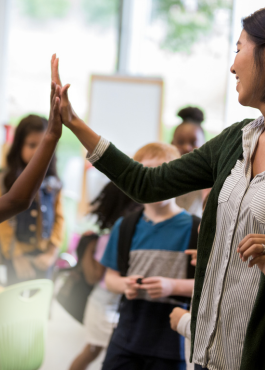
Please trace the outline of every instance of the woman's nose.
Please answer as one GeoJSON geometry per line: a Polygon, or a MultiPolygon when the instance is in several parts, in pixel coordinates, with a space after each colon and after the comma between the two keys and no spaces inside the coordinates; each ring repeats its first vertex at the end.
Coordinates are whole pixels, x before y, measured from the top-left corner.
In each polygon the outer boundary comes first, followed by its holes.
{"type": "Polygon", "coordinates": [[[236,74],[236,72],[234,68],[234,64],[233,64],[230,69],[230,71],[232,74],[236,74]]]}

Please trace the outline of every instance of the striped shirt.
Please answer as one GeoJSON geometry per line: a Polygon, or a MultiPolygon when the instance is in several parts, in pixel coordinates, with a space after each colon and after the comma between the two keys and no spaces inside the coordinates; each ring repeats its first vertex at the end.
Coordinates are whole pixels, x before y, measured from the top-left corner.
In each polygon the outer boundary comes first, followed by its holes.
{"type": "Polygon", "coordinates": [[[248,269],[248,263],[242,262],[236,250],[238,245],[245,236],[251,233],[256,234],[265,234],[265,172],[258,174],[251,182],[251,158],[255,150],[259,137],[264,130],[264,120],[263,116],[249,124],[243,129],[243,158],[238,161],[225,182],[219,195],[218,203],[216,232],[213,246],[207,267],[198,313],[193,356],[194,362],[212,370],[239,370],[241,362],[244,341],[248,324],[258,291],[260,276],[260,271],[257,266],[248,269]]]}

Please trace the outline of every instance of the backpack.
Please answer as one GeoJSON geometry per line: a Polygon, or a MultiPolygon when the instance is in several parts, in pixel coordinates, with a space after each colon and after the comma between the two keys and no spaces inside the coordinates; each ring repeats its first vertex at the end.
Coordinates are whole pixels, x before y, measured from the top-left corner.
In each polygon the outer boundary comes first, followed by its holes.
{"type": "MultiPolygon", "coordinates": [[[[132,240],[135,232],[136,226],[143,212],[143,208],[126,216],[122,221],[120,228],[118,244],[118,268],[120,272],[121,276],[126,276],[129,266],[129,257],[132,240]]],[[[199,217],[192,215],[192,222],[191,235],[189,245],[187,249],[197,249],[198,227],[201,221],[199,217]]],[[[193,279],[195,275],[195,267],[190,264],[191,260],[191,256],[188,256],[187,279],[193,279]]],[[[190,305],[191,298],[187,297],[171,296],[169,297],[178,301],[190,305]]]]}
{"type": "Polygon", "coordinates": [[[63,285],[59,291],[56,297],[57,300],[71,316],[81,323],[83,323],[83,319],[88,296],[89,296],[95,285],[91,285],[86,282],[84,275],[82,271],[81,262],[85,251],[88,245],[93,241],[99,238],[98,234],[91,234],[82,236],[79,242],[76,250],[78,259],[77,265],[73,267],[66,269],[61,270],[62,272],[67,271],[68,275],[63,285]]]}

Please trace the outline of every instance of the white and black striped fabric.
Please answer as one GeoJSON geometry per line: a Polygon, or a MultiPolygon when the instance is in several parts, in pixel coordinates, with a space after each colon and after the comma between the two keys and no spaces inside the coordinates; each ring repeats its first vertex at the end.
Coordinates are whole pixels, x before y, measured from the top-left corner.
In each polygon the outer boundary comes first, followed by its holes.
{"type": "Polygon", "coordinates": [[[240,365],[245,335],[258,290],[260,277],[260,271],[257,266],[248,269],[248,263],[242,262],[236,250],[241,240],[250,233],[259,234],[265,234],[265,173],[258,174],[251,182],[251,158],[255,150],[259,137],[264,130],[264,119],[262,115],[260,118],[247,125],[243,130],[243,159],[238,161],[225,182],[219,195],[217,215],[217,227],[213,246],[207,267],[198,313],[194,347],[193,361],[198,364],[211,370],[240,370],[240,365]]]}

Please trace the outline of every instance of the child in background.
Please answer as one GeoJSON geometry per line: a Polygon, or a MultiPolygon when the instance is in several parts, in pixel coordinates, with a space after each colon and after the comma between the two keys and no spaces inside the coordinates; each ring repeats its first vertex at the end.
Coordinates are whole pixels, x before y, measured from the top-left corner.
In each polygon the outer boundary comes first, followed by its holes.
{"type": "Polygon", "coordinates": [[[54,151],[62,133],[62,123],[59,109],[60,103],[60,89],[53,81],[51,85],[50,106],[50,114],[47,131],[39,147],[30,163],[21,174],[7,193],[0,198],[0,223],[19,213],[27,209],[31,204],[40,186],[45,175],[54,151]]]}
{"type": "MultiPolygon", "coordinates": [[[[190,348],[191,332],[190,328],[191,318],[191,313],[188,311],[178,307],[176,307],[170,315],[170,321],[171,329],[177,331],[181,335],[185,337],[185,351],[187,366],[187,370],[194,370],[194,364],[189,362],[190,352],[190,348]]],[[[196,267],[197,259],[197,250],[189,250],[184,253],[191,255],[191,264],[196,267]]],[[[209,195],[209,193],[203,203],[203,211],[204,211],[209,195]]],[[[200,227],[199,225],[198,230],[199,234],[200,227]]]]}
{"type": "Polygon", "coordinates": [[[107,348],[114,326],[117,322],[117,314],[120,296],[107,290],[104,281],[105,267],[99,263],[105,251],[109,238],[109,232],[117,219],[130,213],[142,207],[127,196],[112,183],[110,182],[104,188],[96,199],[92,203],[93,209],[91,214],[97,216],[97,224],[102,235],[87,246],[81,263],[83,272],[88,284],[97,284],[90,295],[87,303],[84,322],[86,329],[86,340],[87,344],[81,353],[76,357],[69,370],[85,370],[90,363],[95,360],[103,349],[107,348]]]}
{"type": "MultiPolygon", "coordinates": [[[[176,114],[182,119],[182,123],[176,127],[173,137],[172,141],[172,145],[176,146],[179,151],[181,156],[190,152],[197,148],[201,147],[205,142],[205,135],[201,125],[204,119],[204,114],[199,108],[190,106],[181,110],[176,114]]],[[[190,213],[201,217],[202,213],[202,208],[203,200],[206,195],[208,190],[199,190],[177,197],[176,200],[177,204],[185,209],[190,213]]]]}
{"type": "MultiPolygon", "coordinates": [[[[183,253],[189,246],[192,224],[192,216],[178,207],[174,198],[165,201],[144,205],[144,210],[136,225],[131,244],[129,256],[129,268],[125,277],[121,276],[118,265],[118,245],[122,219],[118,220],[114,226],[107,248],[101,262],[107,269],[105,281],[109,290],[118,294],[126,294],[121,306],[119,323],[113,334],[102,369],[107,370],[119,369],[123,370],[140,369],[165,370],[182,370],[186,369],[184,353],[184,338],[171,330],[168,319],[168,315],[176,305],[183,308],[187,308],[187,304],[181,302],[181,297],[190,297],[192,292],[194,279],[187,279],[187,271],[188,261],[187,256],[183,253]],[[178,296],[175,301],[172,296],[178,296]]],[[[135,154],[134,159],[149,167],[155,167],[179,157],[179,153],[173,145],[158,143],[152,143],[143,147],[135,154]]]]}
{"type": "MultiPolygon", "coordinates": [[[[34,200],[29,208],[15,217],[0,224],[0,233],[1,251],[3,258],[3,262],[7,268],[7,281],[8,285],[22,281],[37,278],[51,278],[53,267],[58,254],[59,248],[63,240],[63,226],[64,222],[62,209],[61,192],[62,186],[57,174],[56,167],[56,158],[54,154],[51,160],[47,173],[34,200]]],[[[48,126],[48,121],[44,118],[34,115],[30,115],[21,120],[16,129],[14,140],[7,157],[7,167],[0,177],[0,196],[8,192],[21,173],[32,159],[44,137],[48,126]]]]}

